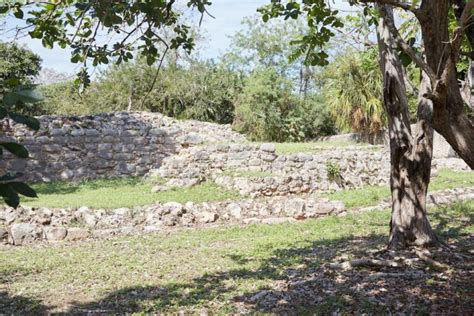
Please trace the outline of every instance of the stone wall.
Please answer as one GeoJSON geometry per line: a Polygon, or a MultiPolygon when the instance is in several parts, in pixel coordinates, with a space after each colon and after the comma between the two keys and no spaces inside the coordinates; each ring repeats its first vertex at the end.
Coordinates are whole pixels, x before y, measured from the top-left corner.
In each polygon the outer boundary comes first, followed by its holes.
{"type": "Polygon", "coordinates": [[[390,167],[387,154],[379,150],[375,151],[369,150],[351,149],[326,150],[311,154],[303,153],[288,155],[278,155],[275,150],[275,146],[271,144],[232,144],[230,145],[215,145],[199,146],[182,150],[179,154],[166,158],[160,168],[151,172],[149,176],[160,176],[168,179],[168,183],[161,188],[165,189],[174,186],[188,186],[193,185],[205,179],[211,179],[221,186],[231,189],[236,189],[242,194],[254,197],[263,196],[285,195],[360,187],[367,185],[387,184],[390,167]],[[340,170],[336,177],[331,177],[327,170],[329,162],[340,170]],[[228,171],[250,171],[250,176],[241,177],[228,175],[228,171]],[[251,176],[251,171],[262,172],[268,172],[270,176],[251,176]]]}
{"type": "MultiPolygon", "coordinates": [[[[361,133],[349,133],[329,136],[323,137],[319,140],[330,141],[344,141],[351,142],[367,143],[375,145],[386,145],[388,150],[389,139],[388,134],[385,130],[373,134],[361,133]]],[[[457,157],[456,153],[445,139],[445,138],[435,131],[433,137],[433,158],[450,158],[457,157]]],[[[416,124],[411,124],[412,134],[416,129],[416,124]]]]}
{"type": "Polygon", "coordinates": [[[88,178],[127,176],[140,176],[146,174],[150,169],[159,167],[164,158],[178,152],[183,148],[207,142],[231,141],[244,141],[244,136],[231,131],[230,126],[192,121],[178,121],[159,114],[139,112],[119,112],[88,116],[71,117],[55,116],[40,116],[41,129],[36,132],[27,129],[23,126],[6,122],[2,129],[6,132],[0,141],[17,141],[25,145],[30,153],[31,159],[19,159],[6,152],[0,164],[0,171],[6,170],[25,173],[24,179],[30,181],[73,180],[88,178]]]}

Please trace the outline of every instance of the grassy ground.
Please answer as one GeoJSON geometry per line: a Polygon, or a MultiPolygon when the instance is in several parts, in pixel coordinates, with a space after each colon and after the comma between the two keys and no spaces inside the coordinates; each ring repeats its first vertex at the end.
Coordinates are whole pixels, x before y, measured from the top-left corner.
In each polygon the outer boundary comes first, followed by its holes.
{"type": "MultiPolygon", "coordinates": [[[[455,314],[458,309],[472,307],[473,290],[468,277],[444,271],[441,277],[428,266],[411,268],[410,272],[429,273],[424,277],[404,280],[403,274],[394,279],[376,280],[380,276],[377,271],[355,270],[350,273],[329,271],[325,268],[327,263],[358,255],[360,251],[379,249],[385,244],[390,214],[386,211],[374,211],[365,213],[272,226],[260,225],[175,232],[169,235],[164,234],[132,237],[120,237],[113,240],[42,246],[30,246],[0,249],[0,309],[5,313],[39,313],[48,310],[72,312],[98,310],[108,313],[143,312],[174,312],[183,311],[196,313],[205,308],[212,313],[251,312],[261,311],[279,313],[283,311],[302,314],[325,313],[387,313],[399,310],[411,313],[418,311],[439,311],[443,307],[455,314]],[[260,296],[261,290],[269,290],[285,298],[283,302],[267,300],[260,296]],[[374,290],[359,287],[365,284],[374,290]],[[291,280],[299,281],[289,286],[291,280]]],[[[473,220],[474,202],[429,211],[433,225],[448,243],[458,242],[456,251],[463,251],[466,241],[474,232],[473,220]]]]}
{"type": "Polygon", "coordinates": [[[86,181],[78,183],[62,182],[40,183],[32,185],[39,195],[39,199],[23,199],[22,203],[30,206],[45,207],[77,207],[84,206],[109,209],[124,207],[131,207],[150,204],[157,202],[166,202],[173,201],[183,203],[190,201],[198,203],[201,202],[216,201],[228,199],[234,199],[239,197],[238,193],[224,189],[211,182],[206,182],[190,188],[173,188],[165,191],[154,193],[151,192],[153,184],[142,180],[138,178],[122,178],[118,179],[114,179],[86,181]]]}
{"type": "MultiPolygon", "coordinates": [[[[277,154],[282,155],[288,154],[305,153],[317,152],[326,149],[337,147],[359,146],[363,146],[367,148],[372,148],[366,144],[362,144],[350,141],[318,141],[316,142],[309,142],[287,143],[274,143],[275,145],[277,154]]],[[[378,147],[374,147],[374,149],[379,149],[378,147]]]]}
{"type": "MultiPolygon", "coordinates": [[[[163,202],[173,201],[183,203],[190,201],[198,203],[203,202],[242,198],[238,193],[224,189],[211,182],[206,182],[191,188],[176,188],[156,193],[151,192],[152,184],[137,178],[124,178],[120,179],[84,181],[80,183],[59,182],[43,183],[33,185],[39,195],[39,199],[23,199],[22,204],[39,207],[75,207],[86,206],[94,208],[103,208],[108,209],[124,207],[131,207],[150,204],[158,201],[163,202]]],[[[324,195],[331,199],[344,201],[348,207],[358,207],[374,205],[383,198],[389,197],[389,191],[388,187],[373,186],[355,190],[346,190],[324,195]]],[[[456,172],[448,170],[442,170],[439,175],[432,180],[430,191],[460,187],[474,186],[474,178],[471,172],[456,172]]],[[[270,172],[236,171],[227,171],[235,176],[272,176],[270,172]]]]}
{"type": "MultiPolygon", "coordinates": [[[[340,200],[344,202],[347,207],[362,207],[375,205],[381,200],[390,196],[390,190],[388,186],[368,186],[360,189],[338,191],[333,193],[325,194],[324,196],[334,200],[340,200]]],[[[438,175],[432,179],[429,188],[430,192],[447,189],[466,187],[474,187],[474,174],[471,172],[461,172],[449,170],[441,170],[438,175]]]]}

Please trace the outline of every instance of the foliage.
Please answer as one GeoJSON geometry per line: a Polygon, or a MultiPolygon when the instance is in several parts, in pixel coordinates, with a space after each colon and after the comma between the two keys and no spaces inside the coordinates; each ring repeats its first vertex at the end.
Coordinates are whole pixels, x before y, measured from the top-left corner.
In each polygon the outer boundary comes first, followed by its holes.
{"type": "Polygon", "coordinates": [[[329,55],[325,51],[325,46],[334,35],[332,28],[341,28],[343,24],[337,14],[340,12],[332,9],[330,5],[324,0],[302,1],[302,3],[291,1],[284,3],[280,0],[276,0],[265,6],[261,7],[258,11],[261,13],[263,21],[266,22],[271,18],[283,17],[285,20],[292,19],[296,20],[301,15],[305,15],[308,29],[305,35],[296,40],[290,42],[296,45],[296,49],[290,58],[295,59],[301,56],[305,56],[306,63],[314,66],[319,65],[326,65],[329,63],[328,59],[329,55]]]}
{"type": "Polygon", "coordinates": [[[256,68],[266,68],[270,67],[275,69],[282,75],[292,80],[295,88],[298,87],[298,91],[307,93],[310,89],[309,85],[314,73],[313,67],[303,65],[304,58],[291,59],[294,47],[290,43],[298,37],[298,35],[306,31],[305,25],[298,20],[285,22],[279,21],[270,21],[265,23],[254,16],[243,18],[244,29],[237,32],[231,37],[231,44],[229,50],[222,57],[222,62],[227,65],[232,69],[241,71],[245,73],[249,73],[256,68]]]}
{"type": "Polygon", "coordinates": [[[291,81],[282,76],[274,68],[256,70],[245,79],[243,89],[237,100],[234,127],[237,131],[247,134],[251,140],[268,141],[300,141],[313,138],[317,135],[326,135],[333,132],[333,126],[328,114],[323,105],[314,99],[301,99],[293,93],[291,81]]]}
{"type": "Polygon", "coordinates": [[[44,114],[86,114],[102,112],[133,110],[142,110],[162,113],[176,118],[191,119],[221,123],[231,123],[233,119],[234,101],[241,89],[242,81],[238,73],[232,72],[219,65],[208,62],[193,62],[188,66],[177,67],[169,66],[159,69],[155,66],[148,66],[142,58],[134,63],[112,66],[100,75],[98,81],[91,84],[90,88],[79,96],[71,83],[63,83],[48,85],[41,88],[46,97],[39,111],[44,114]],[[154,85],[153,83],[157,71],[159,71],[158,79],[154,85]]]}
{"type": "MultiPolygon", "coordinates": [[[[145,56],[147,64],[151,65],[160,60],[168,49],[182,48],[189,52],[194,46],[194,39],[189,33],[190,27],[178,19],[180,15],[176,8],[175,1],[132,1],[118,2],[111,5],[109,0],[87,1],[89,2],[69,0],[50,2],[24,2],[4,3],[0,5],[0,14],[7,13],[12,13],[15,18],[26,21],[26,26],[22,31],[27,31],[30,37],[40,39],[44,47],[49,48],[56,44],[63,48],[72,47],[71,63],[82,63],[82,67],[77,75],[76,84],[90,85],[90,79],[87,68],[89,60],[93,66],[107,64],[112,60],[118,64],[129,61],[134,57],[133,53],[137,48],[139,54],[145,56]],[[167,28],[172,30],[172,35],[166,39],[157,32],[167,28]],[[98,33],[115,34],[107,41],[100,41],[98,33]],[[25,11],[28,11],[28,18],[25,19],[25,11]]],[[[211,3],[207,0],[189,0],[183,2],[190,8],[195,8],[203,15],[206,11],[206,6],[211,3]]]]}
{"type": "Polygon", "coordinates": [[[323,90],[332,114],[335,119],[338,128],[342,130],[367,131],[373,133],[383,129],[386,123],[386,117],[382,101],[382,80],[378,64],[376,63],[378,53],[376,49],[372,49],[361,52],[353,51],[347,52],[336,57],[334,61],[323,71],[322,77],[325,82],[323,90]]]}
{"type": "MultiPolygon", "coordinates": [[[[26,116],[20,113],[16,112],[16,110],[25,108],[29,105],[36,103],[41,99],[41,95],[32,88],[28,86],[20,85],[19,79],[15,77],[18,73],[13,70],[4,74],[0,79],[0,120],[6,121],[11,119],[11,122],[25,125],[31,129],[38,130],[40,126],[39,121],[32,117],[26,116]]],[[[7,170],[2,170],[4,171],[0,176],[0,195],[8,206],[17,207],[19,204],[19,194],[30,197],[36,197],[35,191],[26,184],[18,180],[23,174],[17,173],[12,173],[7,170]]],[[[18,158],[29,158],[29,151],[21,144],[3,139],[0,143],[0,158],[2,158],[4,149],[18,158]]],[[[10,120],[7,124],[2,124],[0,131],[0,135],[3,136],[9,127],[10,120]]]]}
{"type": "Polygon", "coordinates": [[[326,162],[326,166],[327,178],[331,181],[333,181],[341,177],[341,175],[340,166],[336,163],[338,162],[328,161],[326,162]]]}
{"type": "Polygon", "coordinates": [[[53,83],[46,85],[41,85],[37,88],[45,98],[35,107],[33,114],[37,115],[54,114],[69,114],[67,115],[94,113],[93,108],[94,104],[90,103],[89,94],[89,90],[86,90],[83,94],[79,94],[72,81],[67,81],[63,82],[53,83]]]}
{"type": "Polygon", "coordinates": [[[38,75],[41,68],[41,58],[28,49],[22,47],[15,43],[8,43],[0,42],[0,78],[6,79],[16,78],[19,84],[25,85],[27,84],[31,84],[33,78],[38,75]]]}

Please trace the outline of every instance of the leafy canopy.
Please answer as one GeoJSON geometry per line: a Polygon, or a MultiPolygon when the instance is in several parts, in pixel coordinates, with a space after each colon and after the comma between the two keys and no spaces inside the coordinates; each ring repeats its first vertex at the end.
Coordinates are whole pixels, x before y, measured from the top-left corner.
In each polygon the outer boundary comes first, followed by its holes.
{"type": "Polygon", "coordinates": [[[305,17],[308,28],[307,33],[299,38],[290,43],[299,46],[290,57],[290,61],[296,59],[304,55],[306,63],[312,65],[327,65],[329,56],[325,50],[325,46],[334,35],[333,28],[340,28],[344,26],[341,20],[338,16],[339,11],[331,8],[327,1],[323,0],[306,0],[301,2],[290,1],[272,0],[272,3],[257,9],[262,15],[263,22],[267,22],[271,18],[277,18],[282,17],[286,20],[290,19],[296,19],[301,16],[305,17]]]}
{"type": "MultiPolygon", "coordinates": [[[[56,44],[63,48],[72,47],[71,63],[81,63],[83,66],[76,80],[76,84],[90,85],[90,78],[87,70],[88,62],[95,66],[102,64],[108,64],[112,60],[117,63],[126,62],[134,57],[134,51],[144,55],[149,65],[162,58],[167,50],[181,48],[190,51],[194,46],[194,39],[189,33],[189,26],[178,19],[179,13],[176,9],[176,1],[153,0],[112,2],[107,0],[81,1],[69,0],[61,0],[52,2],[20,2],[0,4],[0,13],[12,13],[17,19],[24,20],[26,25],[22,30],[27,32],[32,38],[41,39],[43,46],[49,48],[56,44]],[[170,28],[173,32],[173,36],[165,40],[159,32],[165,28],[170,28]],[[99,35],[107,35],[108,40],[102,42],[99,35]]],[[[196,8],[200,14],[206,13],[206,6],[211,3],[207,0],[189,0],[181,2],[190,8],[196,8]]]]}
{"type": "Polygon", "coordinates": [[[15,78],[22,84],[30,83],[33,77],[37,76],[41,68],[41,59],[38,55],[33,53],[33,52],[14,43],[6,43],[0,42],[0,77],[6,80],[9,79],[15,78]]]}

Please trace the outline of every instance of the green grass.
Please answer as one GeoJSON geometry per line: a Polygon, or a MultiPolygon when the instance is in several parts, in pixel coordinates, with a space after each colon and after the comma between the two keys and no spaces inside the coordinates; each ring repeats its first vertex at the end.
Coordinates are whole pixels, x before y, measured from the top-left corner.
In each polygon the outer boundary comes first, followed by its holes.
{"type": "MultiPolygon", "coordinates": [[[[151,204],[155,202],[166,202],[173,201],[183,203],[190,201],[197,203],[230,199],[238,199],[242,198],[238,193],[220,187],[212,182],[206,182],[190,188],[173,188],[162,192],[152,193],[153,183],[136,178],[121,178],[117,179],[107,179],[84,181],[79,183],[61,182],[39,183],[32,185],[39,195],[39,199],[23,199],[22,203],[28,206],[57,208],[86,206],[94,208],[103,208],[108,209],[139,206],[151,204]]],[[[389,196],[389,187],[370,186],[359,189],[339,191],[324,195],[331,199],[344,201],[347,207],[360,207],[374,205],[380,200],[389,196]]],[[[457,172],[443,169],[432,181],[430,185],[430,191],[462,187],[474,186],[474,177],[472,172],[457,172]]],[[[225,171],[229,175],[244,177],[266,177],[273,175],[269,172],[247,171],[225,171]]]]}
{"type": "MultiPolygon", "coordinates": [[[[324,196],[330,199],[343,201],[347,207],[362,207],[375,205],[381,200],[390,196],[390,190],[388,186],[368,186],[363,188],[357,189],[336,191],[332,193],[324,194],[324,196]]],[[[474,186],[474,172],[462,172],[449,170],[445,169],[440,171],[438,175],[432,179],[429,188],[429,192],[440,190],[474,186]]]]}
{"type": "Polygon", "coordinates": [[[379,150],[379,147],[372,147],[369,145],[355,142],[351,141],[336,140],[334,141],[327,141],[305,142],[296,142],[278,143],[274,143],[276,149],[276,153],[280,155],[294,154],[299,153],[310,153],[333,148],[335,147],[339,147],[358,146],[363,147],[368,150],[379,150]]]}
{"type": "Polygon", "coordinates": [[[40,183],[32,185],[37,192],[39,197],[38,199],[23,199],[21,204],[37,207],[48,207],[52,208],[75,207],[86,206],[94,208],[101,208],[110,209],[124,207],[130,208],[137,206],[152,204],[155,202],[167,202],[171,201],[183,203],[190,201],[198,203],[201,202],[216,201],[228,199],[234,199],[239,197],[238,193],[224,189],[211,182],[206,182],[190,188],[173,188],[165,191],[154,193],[151,192],[153,184],[138,178],[119,178],[115,179],[106,179],[86,181],[78,183],[62,182],[40,183]]]}
{"type": "Polygon", "coordinates": [[[222,173],[227,176],[234,177],[270,177],[274,176],[274,174],[270,172],[266,171],[261,171],[241,170],[229,170],[231,169],[223,171],[225,172],[222,173]]]}
{"type": "MultiPolygon", "coordinates": [[[[309,220],[293,224],[248,226],[178,231],[174,233],[131,237],[117,237],[112,240],[50,245],[46,247],[29,246],[0,249],[0,307],[6,314],[34,314],[49,309],[60,311],[99,309],[112,314],[130,312],[162,312],[175,313],[179,311],[198,313],[203,307],[216,314],[237,313],[240,297],[250,297],[262,289],[271,288],[294,272],[307,274],[310,279],[319,266],[335,260],[340,255],[354,256],[359,251],[385,247],[390,211],[373,211],[341,217],[333,216],[317,220],[309,220]]],[[[456,240],[473,231],[474,201],[430,211],[432,225],[445,239],[456,240]]],[[[332,312],[338,308],[349,313],[357,307],[359,312],[374,312],[367,302],[363,292],[352,290],[329,275],[327,280],[334,285],[332,292],[323,295],[323,304],[298,307],[298,314],[332,312]],[[348,295],[351,300],[351,307],[346,299],[348,295]]],[[[381,306],[381,313],[388,307],[381,306]]]]}
{"type": "Polygon", "coordinates": [[[345,147],[355,145],[358,143],[346,141],[318,141],[316,142],[311,142],[279,143],[274,143],[276,148],[276,153],[280,155],[290,154],[303,153],[317,152],[322,148],[341,147],[345,147]]]}

